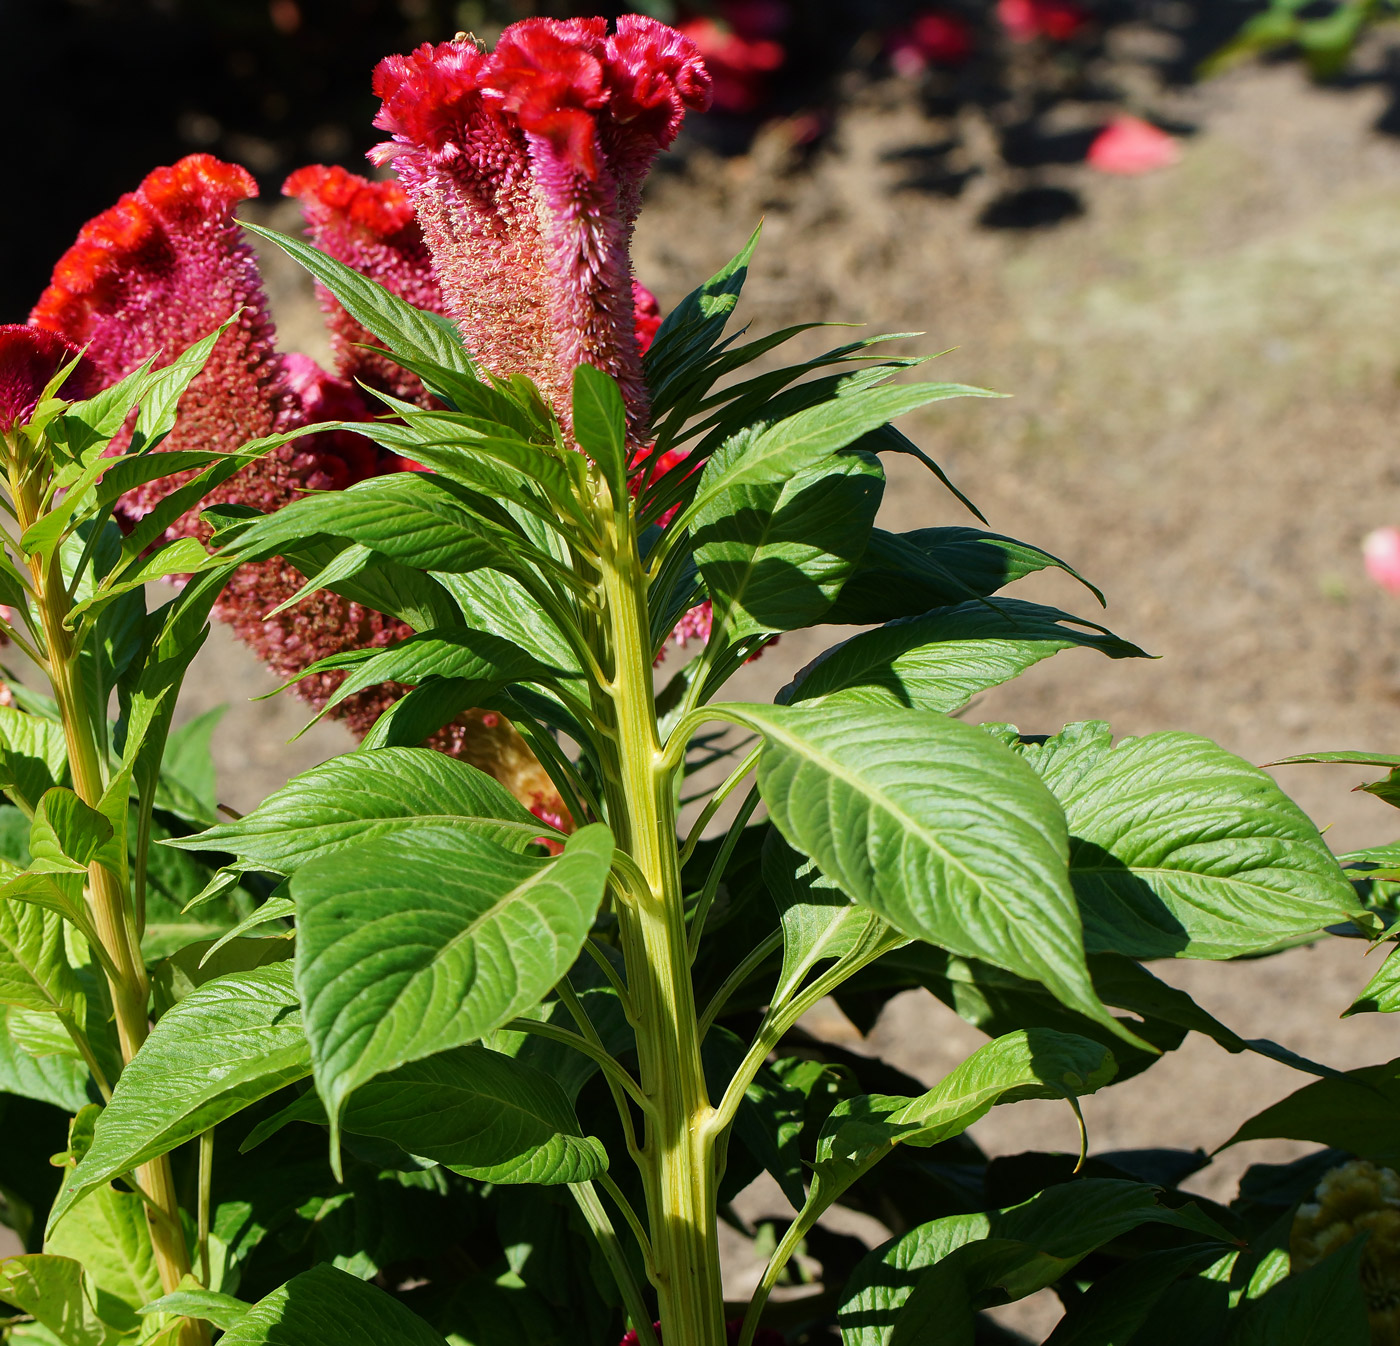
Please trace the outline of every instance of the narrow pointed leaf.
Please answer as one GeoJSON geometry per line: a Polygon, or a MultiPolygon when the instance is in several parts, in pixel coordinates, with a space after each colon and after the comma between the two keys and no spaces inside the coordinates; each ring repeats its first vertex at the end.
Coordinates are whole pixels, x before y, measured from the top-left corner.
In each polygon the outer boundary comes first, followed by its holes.
{"type": "Polygon", "coordinates": [[[627,498],[627,411],[620,391],[613,377],[585,362],[576,367],[573,377],[572,394],[573,431],[580,447],[602,471],[617,505],[623,504],[627,498]]]}

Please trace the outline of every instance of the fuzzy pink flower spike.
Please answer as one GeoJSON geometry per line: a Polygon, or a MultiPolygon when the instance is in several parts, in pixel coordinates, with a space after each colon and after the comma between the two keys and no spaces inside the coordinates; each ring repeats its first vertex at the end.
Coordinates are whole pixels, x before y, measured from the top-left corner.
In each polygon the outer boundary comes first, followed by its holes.
{"type": "Polygon", "coordinates": [[[711,82],[695,45],[675,30],[647,17],[624,16],[611,36],[603,20],[526,20],[508,27],[490,55],[466,40],[421,47],[410,55],[386,58],[376,70],[374,88],[384,103],[375,124],[394,137],[371,153],[376,163],[393,162],[416,208],[448,306],[470,349],[493,374],[525,373],[536,381],[567,424],[573,368],[590,362],[617,379],[627,401],[634,445],[644,442],[648,411],[635,318],[629,246],[644,180],[657,155],[672,143],[686,110],[708,107],[711,82]]]}

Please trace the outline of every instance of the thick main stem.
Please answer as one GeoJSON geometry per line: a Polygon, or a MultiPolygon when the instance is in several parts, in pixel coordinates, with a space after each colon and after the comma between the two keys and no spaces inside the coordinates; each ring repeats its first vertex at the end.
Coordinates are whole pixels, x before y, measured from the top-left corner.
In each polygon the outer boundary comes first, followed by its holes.
{"type": "MultiPolygon", "coordinates": [[[[63,727],[74,792],[90,807],[98,808],[106,783],[73,636],[64,626],[71,606],[56,552],[48,561],[35,553],[28,562],[45,642],[48,674],[63,727]]],[[[94,928],[112,964],[108,979],[123,1063],[130,1062],[149,1034],[148,1005],[150,990],[132,906],[118,876],[96,861],[89,866],[88,889],[94,928]]],[[[162,1156],[136,1169],[135,1180],[149,1203],[147,1214],[153,1253],[163,1289],[172,1293],[191,1269],[169,1157],[162,1156]]],[[[40,495],[32,474],[12,463],[10,490],[22,533],[36,520],[40,495]]],[[[187,1318],[181,1328],[180,1346],[208,1346],[210,1335],[206,1323],[187,1318]]]]}
{"type": "Polygon", "coordinates": [[[610,816],[618,846],[630,856],[646,885],[620,912],[629,989],[636,1023],[641,1088],[654,1106],[646,1121],[642,1147],[656,1285],[666,1346],[725,1346],[725,1329],[716,1224],[716,1186],[710,1127],[714,1113],[704,1083],[683,904],[672,780],[661,751],[655,714],[645,580],[631,527],[609,527],[601,558],[604,616],[612,676],[609,694],[616,733],[616,773],[608,788],[610,816]]]}

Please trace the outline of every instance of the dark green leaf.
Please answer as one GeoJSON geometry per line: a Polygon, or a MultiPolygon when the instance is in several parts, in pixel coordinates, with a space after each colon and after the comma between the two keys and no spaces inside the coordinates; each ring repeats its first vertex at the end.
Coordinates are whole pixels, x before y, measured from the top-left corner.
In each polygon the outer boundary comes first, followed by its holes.
{"type": "Polygon", "coordinates": [[[139,1310],[142,1315],[176,1315],[204,1320],[225,1331],[234,1327],[249,1311],[250,1305],[231,1296],[207,1289],[192,1288],[179,1290],[154,1300],[139,1310]]]}
{"type": "Polygon", "coordinates": [[[1316,1265],[1282,1279],[1265,1294],[1237,1310],[1239,1320],[1228,1337],[1228,1346],[1367,1346],[1375,1340],[1369,1323],[1363,1285],[1362,1261],[1368,1240],[1358,1237],[1316,1265]]]}

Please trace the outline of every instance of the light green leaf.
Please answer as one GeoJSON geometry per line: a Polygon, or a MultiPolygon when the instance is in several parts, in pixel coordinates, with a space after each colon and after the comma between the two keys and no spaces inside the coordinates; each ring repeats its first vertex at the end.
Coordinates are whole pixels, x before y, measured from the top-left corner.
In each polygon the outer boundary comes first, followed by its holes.
{"type": "MultiPolygon", "coordinates": [[[[274,895],[231,929],[225,932],[211,944],[202,957],[201,964],[205,964],[233,942],[249,932],[274,921],[281,922],[291,919],[295,912],[295,903],[289,898],[274,895]]],[[[292,932],[279,927],[279,934],[268,933],[267,940],[290,939],[292,932]]],[[[281,961],[276,959],[268,959],[264,961],[281,961]]]]}
{"type": "Polygon", "coordinates": [[[123,1072],[110,1101],[99,1119],[92,1148],[64,1183],[50,1216],[50,1229],[87,1192],[197,1136],[261,1098],[311,1073],[309,1048],[300,1023],[290,964],[283,963],[225,976],[197,988],[167,1012],[123,1072]]]}
{"type": "Polygon", "coordinates": [[[1239,1310],[1237,1323],[1227,1339],[1228,1346],[1368,1346],[1376,1340],[1369,1323],[1362,1260],[1369,1240],[1360,1236],[1313,1267],[1288,1276],[1239,1310]]]}
{"type": "Polygon", "coordinates": [[[572,411],[574,436],[588,457],[600,467],[612,493],[615,506],[622,507],[627,501],[627,416],[626,405],[617,384],[611,376],[589,364],[583,362],[574,369],[572,389],[572,411]]]}
{"type": "Polygon", "coordinates": [[[48,1103],[72,1115],[87,1103],[89,1074],[85,1065],[69,1056],[51,1055],[36,1058],[18,1044],[10,1031],[9,1017],[14,1011],[11,1006],[0,1007],[0,1092],[48,1103]]]}
{"type": "Polygon", "coordinates": [[[514,570],[516,553],[525,547],[506,530],[483,520],[459,504],[443,484],[423,474],[407,472],[371,478],[346,489],[306,496],[273,513],[254,520],[241,532],[227,554],[244,560],[275,553],[314,534],[326,534],[364,545],[385,556],[423,570],[463,574],[486,566],[514,570]]]}
{"type": "Polygon", "coordinates": [[[521,851],[548,829],[495,780],[477,768],[430,749],[399,747],[339,756],[295,778],[238,821],[218,826],[194,837],[174,839],[164,843],[181,849],[229,852],[263,869],[289,875],[305,862],[426,822],[451,821],[505,847],[521,851]]]}
{"type": "Polygon", "coordinates": [[[103,1183],[87,1194],[45,1242],[45,1252],[74,1259],[84,1266],[97,1313],[106,1322],[123,1332],[135,1331],[140,1325],[137,1309],[161,1293],[161,1283],[150,1238],[144,1203],[134,1192],[123,1192],[103,1183]]]}
{"type": "Polygon", "coordinates": [[[75,1019],[80,1013],[82,993],[65,951],[63,918],[51,908],[7,897],[0,900],[0,1004],[58,1015],[66,1019],[75,1019]]]}
{"type": "Polygon", "coordinates": [[[983,599],[899,620],[851,639],[826,652],[804,670],[778,697],[783,702],[863,703],[911,706],[948,713],[962,709],[976,694],[1007,681],[1058,651],[1078,646],[1098,649],[1112,658],[1146,657],[1145,652],[1098,626],[1056,609],[1017,600],[983,599]]]}
{"type": "Polygon", "coordinates": [[[297,976],[317,1082],[335,1133],[340,1113],[354,1090],[374,1077],[411,1062],[474,1041],[541,999],[577,959],[601,899],[613,852],[612,833],[596,823],[572,835],[557,859],[538,860],[515,854],[477,832],[439,824],[425,825],[305,864],[290,879],[298,920],[297,976]]]}
{"type": "Polygon", "coordinates": [[[225,1331],[234,1327],[247,1313],[252,1306],[229,1295],[201,1288],[191,1284],[189,1288],[182,1288],[152,1301],[139,1309],[140,1315],[175,1315],[204,1320],[225,1331]]]}
{"type": "Polygon", "coordinates": [[[1351,1007],[1344,1013],[1343,1017],[1363,1012],[1394,1012],[1400,1009],[1400,949],[1393,948],[1351,1007]]]}
{"type": "MultiPolygon", "coordinates": [[[[343,1131],[390,1140],[407,1152],[433,1161],[482,1182],[551,1184],[591,1181],[608,1168],[607,1152],[599,1140],[584,1137],[567,1095],[551,1077],[516,1060],[479,1045],[469,1045],[413,1062],[362,1085],[346,1106],[342,1120],[343,1131]]],[[[316,1094],[310,1092],[253,1131],[242,1148],[250,1149],[289,1121],[326,1122],[325,1112],[316,1094]]]]}
{"type": "Polygon", "coordinates": [[[1063,805],[1071,834],[1070,869],[1090,951],[1113,951],[1140,958],[1171,956],[1222,959],[1257,953],[1303,938],[1339,921],[1369,922],[1351,886],[1313,824],[1268,775],[1206,739],[1180,732],[1124,739],[1114,748],[1106,723],[1075,724],[1045,743],[1020,749],[1063,805]]]}
{"type": "Polygon", "coordinates": [[[821,619],[861,556],[883,492],[885,478],[877,458],[862,454],[843,454],[820,466],[784,479],[740,486],[714,496],[696,515],[692,526],[696,562],[729,640],[737,640],[754,633],[787,631],[821,619]]]}
{"type": "Polygon", "coordinates": [[[66,1257],[36,1254],[7,1258],[0,1262],[0,1299],[29,1314],[63,1346],[107,1346],[116,1336],[98,1317],[89,1298],[85,1274],[81,1263],[66,1257]]]}
{"type": "Polygon", "coordinates": [[[1040,981],[1064,1003],[1137,1043],[1097,999],[1088,973],[1077,913],[1066,870],[1067,838],[1062,814],[1053,797],[1014,754],[971,727],[930,712],[876,707],[792,708],[740,705],[725,710],[766,736],[758,768],[759,790],[779,831],[841,889],[906,934],[1040,981]]]}
{"type": "MultiPolygon", "coordinates": [[[[88,866],[115,834],[111,823],[100,813],[85,803],[71,790],[56,786],[43,795],[35,812],[30,834],[31,873],[85,874],[88,866]]],[[[125,791],[121,802],[125,809],[125,791]]]]}
{"type": "Polygon", "coordinates": [[[391,1296],[346,1272],[324,1263],[304,1272],[254,1305],[221,1340],[220,1346],[333,1346],[446,1346],[444,1338],[391,1296]]]}
{"type": "Polygon", "coordinates": [[[216,772],[212,749],[212,736],[229,708],[227,703],[214,707],[172,731],[168,736],[161,765],[162,778],[167,781],[174,780],[190,795],[207,817],[212,818],[217,815],[218,798],[216,772]]]}
{"type": "Polygon", "coordinates": [[[88,614],[102,610],[118,597],[144,585],[171,575],[186,575],[217,568],[224,563],[222,558],[211,556],[197,539],[185,536],[166,543],[134,565],[122,568],[119,579],[100,587],[92,596],[74,607],[71,616],[74,621],[88,614]]]}

